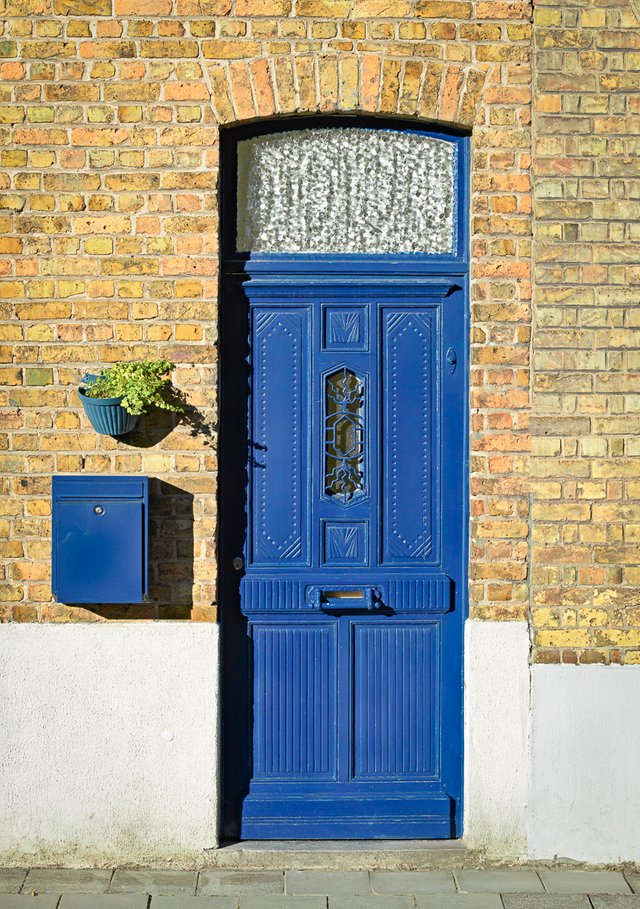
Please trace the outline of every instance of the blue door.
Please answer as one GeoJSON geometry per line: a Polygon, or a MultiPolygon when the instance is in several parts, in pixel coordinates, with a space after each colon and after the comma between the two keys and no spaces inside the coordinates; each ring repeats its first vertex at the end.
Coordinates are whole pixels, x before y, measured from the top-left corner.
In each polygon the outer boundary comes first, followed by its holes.
{"type": "Polygon", "coordinates": [[[401,257],[256,256],[243,287],[246,302],[248,399],[245,519],[242,551],[235,554],[240,608],[249,645],[246,669],[251,696],[249,781],[241,800],[239,833],[242,838],[429,838],[461,835],[462,742],[462,626],[464,601],[466,314],[464,275],[448,261],[406,264],[401,257]]]}

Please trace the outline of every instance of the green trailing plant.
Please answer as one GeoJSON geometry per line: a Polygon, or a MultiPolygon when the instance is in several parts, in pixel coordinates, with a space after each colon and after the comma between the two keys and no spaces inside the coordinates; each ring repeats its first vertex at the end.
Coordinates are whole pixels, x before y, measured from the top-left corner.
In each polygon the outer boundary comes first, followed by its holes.
{"type": "Polygon", "coordinates": [[[175,365],[167,360],[145,360],[140,361],[117,363],[105,370],[93,380],[84,385],[82,390],[85,395],[92,398],[121,398],[121,405],[132,415],[145,414],[153,407],[182,414],[186,407],[183,395],[173,386],[170,375],[175,365]]]}

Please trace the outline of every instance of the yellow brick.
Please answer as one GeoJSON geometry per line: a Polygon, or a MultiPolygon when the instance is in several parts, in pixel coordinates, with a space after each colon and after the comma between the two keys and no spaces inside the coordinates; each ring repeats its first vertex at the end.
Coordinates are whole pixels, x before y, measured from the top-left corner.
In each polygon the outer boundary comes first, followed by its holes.
{"type": "Polygon", "coordinates": [[[0,325],[0,341],[18,341],[23,339],[22,330],[20,326],[14,325],[0,325]]]}
{"type": "Polygon", "coordinates": [[[552,631],[540,630],[536,636],[536,641],[539,646],[559,648],[566,647],[576,647],[581,648],[590,646],[590,632],[585,630],[567,629],[557,629],[552,631]]]}
{"type": "Polygon", "coordinates": [[[238,59],[256,57],[260,56],[261,48],[259,42],[236,40],[227,40],[217,39],[215,40],[206,40],[202,42],[203,53],[205,58],[215,59],[219,60],[224,59],[238,59]]]}
{"type": "Polygon", "coordinates": [[[298,16],[317,18],[343,18],[348,15],[350,6],[349,0],[297,0],[296,7],[296,12],[298,16]]]}
{"type": "Polygon", "coordinates": [[[548,608],[534,608],[532,611],[532,616],[533,624],[538,627],[557,627],[562,624],[562,618],[559,610],[548,608]]]}
{"type": "Polygon", "coordinates": [[[28,153],[26,150],[3,150],[0,154],[0,162],[3,166],[8,168],[21,167],[27,165],[28,153]]]}
{"type": "Polygon", "coordinates": [[[175,335],[176,340],[185,340],[187,341],[202,340],[202,326],[191,324],[183,324],[185,323],[176,325],[175,335]]]}
{"type": "Polygon", "coordinates": [[[31,150],[29,153],[31,166],[38,168],[49,168],[55,163],[56,157],[56,153],[52,151],[47,151],[31,150]]]}
{"type": "Polygon", "coordinates": [[[118,118],[122,123],[135,122],[140,122],[143,118],[143,110],[141,105],[126,105],[118,108],[118,118]]]}
{"type": "Polygon", "coordinates": [[[23,108],[12,106],[8,106],[6,107],[0,107],[0,123],[20,123],[24,121],[25,117],[25,112],[23,108]]]}
{"type": "Polygon", "coordinates": [[[31,106],[27,108],[27,121],[39,123],[53,122],[55,117],[55,109],[51,106],[31,106]]]}
{"type": "Polygon", "coordinates": [[[54,328],[50,325],[38,324],[33,326],[28,326],[26,330],[26,339],[35,342],[45,342],[54,340],[54,328]]]}
{"type": "Polygon", "coordinates": [[[113,239],[105,237],[97,237],[93,238],[88,238],[84,243],[84,249],[86,253],[94,255],[107,255],[113,253],[113,239]]]}
{"type": "Polygon", "coordinates": [[[354,10],[353,14],[356,19],[364,19],[380,17],[387,18],[404,18],[409,15],[411,7],[409,0],[355,0],[354,10]]]}
{"type": "Polygon", "coordinates": [[[438,19],[470,19],[473,13],[473,8],[471,3],[463,0],[417,0],[415,11],[416,15],[420,17],[438,19]]]}
{"type": "Polygon", "coordinates": [[[57,415],[55,421],[56,429],[77,429],[80,425],[80,420],[78,414],[71,412],[67,412],[57,415]]]}
{"type": "Polygon", "coordinates": [[[608,610],[592,608],[586,609],[578,609],[578,626],[605,626],[608,622],[608,610]]]}
{"type": "Polygon", "coordinates": [[[581,25],[586,28],[604,28],[606,25],[606,10],[602,9],[585,9],[580,13],[581,25]]]}

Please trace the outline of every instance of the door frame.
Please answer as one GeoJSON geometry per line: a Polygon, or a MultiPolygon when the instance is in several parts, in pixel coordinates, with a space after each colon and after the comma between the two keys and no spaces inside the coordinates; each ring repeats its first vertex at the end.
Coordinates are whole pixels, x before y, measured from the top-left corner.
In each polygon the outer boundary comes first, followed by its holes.
{"type": "Polygon", "coordinates": [[[461,749],[460,777],[461,829],[464,824],[465,741],[464,736],[464,627],[468,612],[470,403],[469,399],[470,309],[469,283],[470,133],[427,122],[369,115],[333,114],[322,116],[295,115],[224,127],[220,131],[220,214],[219,413],[218,554],[218,598],[220,606],[221,772],[221,840],[239,839],[239,802],[248,791],[251,773],[252,719],[252,694],[250,680],[251,644],[239,605],[239,574],[230,567],[244,533],[247,472],[232,453],[240,448],[249,451],[246,425],[249,374],[245,359],[248,351],[248,305],[241,286],[247,281],[267,287],[298,282],[302,276],[315,273],[330,285],[332,276],[337,284],[346,277],[373,276],[380,285],[391,285],[400,278],[415,285],[437,277],[456,279],[464,291],[464,401],[462,436],[462,578],[460,586],[460,665],[461,707],[458,732],[461,749]],[[269,133],[312,128],[348,126],[411,131],[455,142],[458,156],[455,249],[452,254],[240,254],[235,251],[237,142],[269,133]]]}

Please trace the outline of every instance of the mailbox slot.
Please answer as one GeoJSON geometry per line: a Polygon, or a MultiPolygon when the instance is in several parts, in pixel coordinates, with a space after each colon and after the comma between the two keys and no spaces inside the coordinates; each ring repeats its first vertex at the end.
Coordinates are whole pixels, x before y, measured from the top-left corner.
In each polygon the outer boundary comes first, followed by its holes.
{"type": "Polygon", "coordinates": [[[52,502],[52,586],[55,599],[65,604],[118,603],[142,603],[148,599],[148,477],[82,476],[53,477],[52,502]]]}

